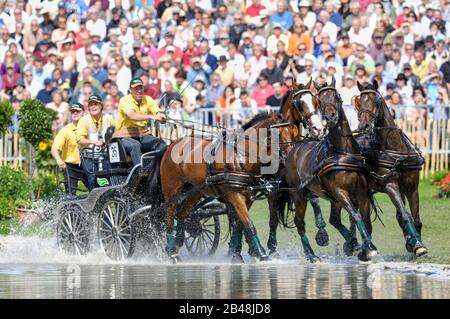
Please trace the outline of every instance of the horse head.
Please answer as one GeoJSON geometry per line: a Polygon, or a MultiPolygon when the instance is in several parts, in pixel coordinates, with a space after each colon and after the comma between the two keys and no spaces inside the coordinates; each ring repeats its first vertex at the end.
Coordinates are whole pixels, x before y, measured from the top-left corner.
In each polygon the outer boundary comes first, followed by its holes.
{"type": "Polygon", "coordinates": [[[313,99],[313,104],[316,111],[318,110],[326,121],[329,127],[334,127],[339,123],[342,106],[342,100],[338,92],[335,87],[336,82],[334,76],[332,78],[331,85],[326,83],[319,85],[313,82],[314,87],[317,92],[313,99]]]}
{"type": "Polygon", "coordinates": [[[378,87],[378,83],[375,79],[372,84],[368,83],[364,85],[360,84],[358,80],[357,85],[360,92],[359,96],[356,97],[355,102],[355,108],[358,114],[359,125],[358,127],[360,131],[367,132],[371,131],[377,126],[381,126],[383,118],[383,109],[381,97],[379,92],[377,91],[378,87]]]}
{"type": "Polygon", "coordinates": [[[314,126],[312,119],[313,113],[311,112],[310,105],[312,106],[312,99],[314,94],[311,89],[312,87],[312,78],[306,85],[300,83],[296,88],[296,89],[288,92],[283,99],[280,111],[286,120],[290,122],[292,131],[297,134],[293,138],[298,138],[298,129],[301,124],[304,128],[304,129],[312,131],[317,130],[314,126]]]}

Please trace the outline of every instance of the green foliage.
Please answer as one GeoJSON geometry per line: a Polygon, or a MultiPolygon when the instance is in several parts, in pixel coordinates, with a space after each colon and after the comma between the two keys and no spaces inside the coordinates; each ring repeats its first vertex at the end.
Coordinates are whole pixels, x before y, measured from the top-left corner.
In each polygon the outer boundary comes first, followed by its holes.
{"type": "Polygon", "coordinates": [[[15,169],[7,166],[2,166],[0,169],[0,219],[8,218],[14,215],[15,209],[24,203],[29,201],[27,177],[24,171],[19,169],[15,169]]]}
{"type": "Polygon", "coordinates": [[[39,145],[38,149],[36,153],[36,163],[40,174],[53,174],[54,176],[54,171],[56,166],[56,162],[52,156],[51,153],[51,143],[49,142],[40,142],[39,145]]]}
{"type": "Polygon", "coordinates": [[[55,175],[50,173],[51,174],[46,174],[37,176],[33,178],[33,188],[35,192],[36,199],[41,199],[39,198],[45,199],[54,196],[57,192],[56,177],[55,175]]]}
{"type": "Polygon", "coordinates": [[[6,166],[0,166],[0,196],[5,198],[18,199],[28,199],[27,184],[27,177],[24,171],[20,169],[17,169],[6,166]]]}
{"type": "Polygon", "coordinates": [[[25,140],[34,146],[36,146],[42,141],[47,141],[51,140],[53,136],[52,125],[56,117],[57,113],[53,110],[45,106],[41,101],[33,99],[27,99],[21,104],[20,115],[20,131],[25,140]]]}
{"type": "Polygon", "coordinates": [[[0,219],[10,218],[14,216],[15,208],[16,208],[14,200],[3,197],[0,197],[0,219]]]}
{"type": "Polygon", "coordinates": [[[0,135],[5,132],[8,126],[12,124],[12,117],[14,114],[14,109],[11,104],[9,100],[1,100],[0,103],[0,135]]]}

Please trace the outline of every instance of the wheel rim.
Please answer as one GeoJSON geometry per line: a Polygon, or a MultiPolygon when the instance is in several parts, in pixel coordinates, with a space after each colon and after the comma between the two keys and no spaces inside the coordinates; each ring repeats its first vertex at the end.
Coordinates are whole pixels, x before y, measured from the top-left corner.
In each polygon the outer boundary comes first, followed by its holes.
{"type": "Polygon", "coordinates": [[[201,230],[200,231],[196,230],[193,234],[187,231],[185,233],[185,243],[186,247],[191,254],[195,256],[213,255],[217,247],[217,243],[218,239],[216,235],[216,216],[210,216],[210,217],[203,219],[198,222],[200,226],[201,230]]]}
{"type": "Polygon", "coordinates": [[[100,246],[107,256],[115,260],[123,260],[131,256],[134,246],[134,235],[130,219],[127,213],[127,208],[125,204],[119,201],[114,200],[107,203],[102,210],[99,219],[99,234],[100,246]]]}
{"type": "Polygon", "coordinates": [[[80,256],[86,254],[88,247],[88,232],[86,224],[83,216],[83,212],[79,210],[70,209],[62,215],[61,219],[58,226],[58,244],[61,249],[67,253],[80,256]]]}

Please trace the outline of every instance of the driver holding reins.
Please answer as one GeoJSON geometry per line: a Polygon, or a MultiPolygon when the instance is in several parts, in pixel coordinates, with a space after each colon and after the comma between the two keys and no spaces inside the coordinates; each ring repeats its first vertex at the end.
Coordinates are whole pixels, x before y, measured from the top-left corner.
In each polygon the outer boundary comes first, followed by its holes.
{"type": "Polygon", "coordinates": [[[134,166],[141,162],[142,153],[164,149],[166,147],[166,143],[160,139],[151,135],[150,131],[147,126],[149,120],[153,119],[164,123],[166,119],[165,115],[158,106],[156,102],[149,96],[144,95],[144,85],[142,80],[138,78],[131,79],[129,88],[130,94],[121,98],[119,103],[117,123],[114,137],[120,137],[125,149],[131,156],[134,166]]]}

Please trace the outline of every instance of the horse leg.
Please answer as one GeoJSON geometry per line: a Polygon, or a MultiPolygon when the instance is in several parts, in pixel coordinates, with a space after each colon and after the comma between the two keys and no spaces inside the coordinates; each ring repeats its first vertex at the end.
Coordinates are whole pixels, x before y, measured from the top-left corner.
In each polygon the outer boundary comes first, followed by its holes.
{"type": "MultiPolygon", "coordinates": [[[[361,199],[359,199],[359,210],[364,224],[369,235],[370,237],[372,234],[372,225],[370,217],[370,202],[369,197],[365,197],[361,199]]],[[[359,259],[363,261],[368,261],[373,253],[371,252],[377,252],[377,249],[375,245],[371,242],[369,245],[369,249],[363,249],[358,255],[359,259]]]]}
{"type": "Polygon", "coordinates": [[[239,220],[243,225],[244,230],[244,234],[249,245],[251,250],[253,251],[256,257],[261,261],[267,260],[269,259],[257,235],[257,233],[252,221],[249,217],[249,214],[247,204],[248,201],[245,195],[238,193],[232,193],[228,198],[229,203],[233,206],[234,211],[236,214],[239,220]]]}
{"type": "Polygon", "coordinates": [[[419,207],[420,201],[418,187],[417,187],[411,192],[407,192],[406,194],[413,219],[414,219],[414,223],[419,234],[421,237],[422,223],[420,218],[419,207]]]}
{"type": "Polygon", "coordinates": [[[348,193],[343,191],[334,191],[333,195],[342,205],[350,214],[362,238],[363,244],[361,253],[357,256],[362,260],[365,261],[365,256],[368,258],[375,256],[377,253],[376,248],[371,241],[371,237],[366,228],[366,226],[362,219],[361,215],[355,207],[348,193]]]}
{"type": "Polygon", "coordinates": [[[397,184],[395,183],[387,183],[385,189],[386,192],[395,206],[398,212],[400,212],[401,218],[401,226],[403,226],[403,230],[405,235],[406,243],[406,247],[409,252],[414,252],[415,256],[420,256],[426,254],[427,250],[421,241],[420,235],[417,231],[412,217],[407,211],[403,202],[401,194],[397,184]]]}
{"type": "Polygon", "coordinates": [[[353,231],[348,229],[342,224],[341,217],[341,213],[342,207],[339,203],[331,202],[331,209],[329,222],[336,228],[343,237],[345,239],[345,243],[343,245],[343,250],[346,256],[351,256],[357,253],[361,250],[361,246],[358,244],[356,236],[354,223],[351,223],[351,227],[353,227],[353,231]]]}
{"type": "Polygon", "coordinates": [[[166,251],[172,263],[175,264],[181,262],[181,260],[178,255],[178,250],[176,244],[176,238],[173,233],[174,227],[175,213],[177,204],[175,203],[171,203],[167,206],[166,213],[166,251]]]}
{"type": "Polygon", "coordinates": [[[200,200],[202,194],[198,193],[192,195],[187,199],[182,202],[181,205],[178,205],[177,213],[176,220],[177,218],[176,229],[175,242],[177,249],[177,253],[183,245],[185,241],[185,234],[184,227],[185,223],[184,220],[190,215],[191,211],[200,200]]]}
{"type": "Polygon", "coordinates": [[[237,263],[243,264],[244,262],[243,258],[241,254],[242,250],[242,245],[243,227],[242,223],[239,222],[234,214],[229,214],[229,219],[231,235],[230,237],[229,248],[228,256],[232,256],[232,263],[237,263]]]}
{"type": "Polygon", "coordinates": [[[320,246],[328,246],[329,242],[329,237],[325,228],[327,226],[326,225],[319,202],[319,198],[316,194],[311,192],[309,197],[309,201],[310,203],[313,208],[315,219],[315,223],[318,230],[315,237],[316,243],[320,246]]]}
{"type": "Polygon", "coordinates": [[[270,217],[269,222],[269,236],[267,244],[269,251],[269,255],[272,257],[279,257],[279,255],[276,250],[277,250],[277,228],[280,221],[279,220],[283,214],[287,203],[289,199],[289,192],[280,192],[269,196],[268,200],[269,206],[270,217]]]}
{"type": "Polygon", "coordinates": [[[307,202],[307,194],[302,190],[296,192],[291,192],[291,196],[294,202],[296,214],[296,218],[294,220],[297,227],[297,230],[300,236],[306,259],[308,259],[312,263],[320,262],[320,258],[316,256],[310,244],[306,234],[305,227],[304,217],[305,217],[307,202]]]}

